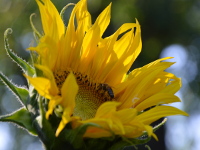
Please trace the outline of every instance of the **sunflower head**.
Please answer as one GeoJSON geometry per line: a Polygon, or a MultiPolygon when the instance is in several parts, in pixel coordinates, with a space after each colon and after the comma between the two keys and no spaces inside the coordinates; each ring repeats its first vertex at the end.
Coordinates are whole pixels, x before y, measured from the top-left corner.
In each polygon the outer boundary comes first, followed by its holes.
{"type": "Polygon", "coordinates": [[[43,30],[42,34],[38,32],[31,21],[33,29],[39,40],[37,46],[28,48],[32,52],[34,59],[34,64],[32,73],[25,73],[25,76],[29,83],[29,93],[30,100],[27,107],[32,114],[35,121],[35,126],[43,142],[50,147],[56,147],[60,145],[67,147],[71,145],[73,148],[78,149],[85,147],[85,149],[92,149],[101,143],[101,149],[116,149],[124,146],[141,144],[147,142],[152,136],[157,139],[154,133],[155,128],[151,126],[153,122],[163,117],[180,114],[186,115],[188,114],[174,107],[162,105],[181,101],[178,97],[174,95],[181,87],[181,81],[173,74],[164,71],[174,63],[163,61],[171,58],[163,58],[131,71],[129,69],[139,54],[142,47],[140,25],[136,19],[136,23],[127,23],[122,25],[116,32],[109,36],[104,38],[102,36],[110,22],[111,10],[111,4],[104,9],[93,23],[92,23],[90,14],[87,9],[87,0],[80,0],[74,7],[72,11],[67,25],[65,25],[62,16],[68,5],[62,10],[60,15],[54,5],[50,0],[36,0],[40,11],[43,30]]]}

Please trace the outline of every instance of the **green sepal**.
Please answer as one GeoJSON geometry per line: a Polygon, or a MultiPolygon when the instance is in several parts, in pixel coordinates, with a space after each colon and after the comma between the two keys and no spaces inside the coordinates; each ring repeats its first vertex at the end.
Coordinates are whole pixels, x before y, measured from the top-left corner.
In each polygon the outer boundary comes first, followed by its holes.
{"type": "Polygon", "coordinates": [[[0,121],[5,122],[11,122],[16,124],[26,130],[33,135],[35,135],[36,137],[37,133],[34,127],[33,126],[32,120],[31,118],[31,114],[23,107],[13,113],[8,115],[2,116],[0,117],[0,121]]]}
{"type": "Polygon", "coordinates": [[[5,48],[7,53],[13,61],[19,65],[25,74],[30,75],[28,76],[33,76],[35,73],[35,71],[33,67],[24,60],[16,55],[14,52],[13,53],[9,47],[7,35],[12,33],[12,29],[10,28],[8,28],[4,33],[4,40],[5,48]]]}
{"type": "Polygon", "coordinates": [[[21,103],[25,106],[26,106],[28,100],[29,94],[28,90],[22,87],[19,87],[10,81],[4,74],[0,72],[0,78],[3,82],[16,96],[21,103]]]}
{"type": "Polygon", "coordinates": [[[30,22],[33,32],[33,34],[37,42],[39,41],[39,40],[42,36],[36,28],[34,24],[32,18],[33,20],[33,16],[37,15],[34,13],[30,15],[30,22]]]}
{"type": "Polygon", "coordinates": [[[168,118],[164,118],[163,121],[154,127],[153,128],[153,132],[155,132],[157,130],[166,123],[167,119],[168,118]]]}
{"type": "Polygon", "coordinates": [[[65,12],[68,7],[73,5],[74,6],[76,5],[74,3],[70,3],[68,4],[61,10],[60,15],[62,19],[63,20],[64,20],[63,17],[65,12]]]}

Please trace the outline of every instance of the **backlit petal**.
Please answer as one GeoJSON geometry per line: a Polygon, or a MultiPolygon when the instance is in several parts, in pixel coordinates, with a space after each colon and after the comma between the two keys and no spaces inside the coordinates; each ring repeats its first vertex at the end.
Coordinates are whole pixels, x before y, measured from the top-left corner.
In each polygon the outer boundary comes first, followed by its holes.
{"type": "Polygon", "coordinates": [[[161,118],[166,116],[177,115],[183,115],[187,116],[189,115],[185,112],[178,109],[174,107],[168,106],[158,106],[156,107],[151,109],[141,114],[136,117],[136,120],[139,120],[145,124],[150,124],[155,121],[161,118]]]}
{"type": "Polygon", "coordinates": [[[62,20],[57,10],[53,4],[50,0],[42,0],[42,3],[40,0],[36,0],[37,3],[40,9],[40,11],[42,22],[43,28],[45,35],[47,35],[51,37],[55,40],[57,40],[63,35],[65,30],[64,29],[64,25],[62,20]]]}

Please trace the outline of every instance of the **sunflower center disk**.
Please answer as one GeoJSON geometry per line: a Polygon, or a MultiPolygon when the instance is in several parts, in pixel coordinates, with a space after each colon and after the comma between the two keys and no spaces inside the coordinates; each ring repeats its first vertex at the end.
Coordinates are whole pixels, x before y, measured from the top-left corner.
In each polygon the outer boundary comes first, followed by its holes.
{"type": "MultiPolygon", "coordinates": [[[[106,84],[96,83],[91,82],[91,81],[87,75],[83,75],[80,73],[74,73],[75,76],[77,80],[77,84],[79,85],[79,90],[76,97],[75,102],[75,107],[73,113],[74,116],[78,116],[83,120],[89,119],[94,117],[96,113],[97,110],[101,104],[107,101],[111,101],[114,100],[114,95],[111,88],[106,84]]],[[[70,73],[67,71],[58,71],[54,73],[57,85],[61,90],[62,85],[67,77],[67,75],[70,73]]]]}

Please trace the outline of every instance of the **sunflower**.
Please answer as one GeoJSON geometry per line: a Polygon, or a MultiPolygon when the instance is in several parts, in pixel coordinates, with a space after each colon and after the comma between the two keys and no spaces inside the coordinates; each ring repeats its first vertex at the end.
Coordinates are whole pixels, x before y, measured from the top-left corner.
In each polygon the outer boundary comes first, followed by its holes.
{"type": "Polygon", "coordinates": [[[91,16],[87,9],[87,0],[81,0],[74,6],[67,27],[64,23],[61,16],[53,4],[50,0],[36,0],[40,10],[43,29],[44,33],[40,38],[37,47],[29,47],[29,50],[37,52],[37,57],[34,66],[43,73],[35,76],[26,76],[30,84],[36,89],[40,96],[48,100],[48,108],[46,112],[46,118],[48,119],[57,111],[61,111],[60,116],[61,120],[55,134],[58,137],[69,122],[74,130],[83,124],[92,123],[98,126],[88,126],[83,136],[90,138],[94,138],[109,137],[115,135],[127,138],[135,138],[139,137],[145,132],[150,136],[155,136],[151,123],[165,116],[181,114],[182,115],[188,115],[184,112],[171,106],[161,105],[181,101],[178,97],[174,95],[181,87],[181,81],[174,74],[163,71],[173,64],[172,62],[162,62],[171,58],[169,57],[157,60],[143,67],[135,69],[129,72],[131,66],[141,51],[142,46],[140,25],[136,19],[136,23],[128,23],[124,24],[113,34],[103,39],[102,36],[110,22],[111,4],[104,9],[92,25],[91,16]]]}

